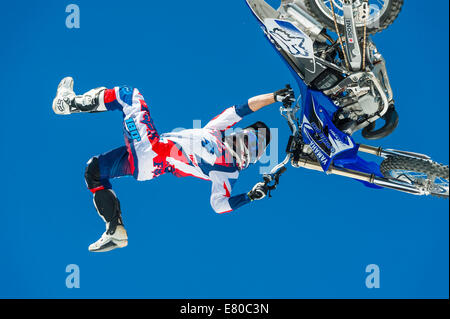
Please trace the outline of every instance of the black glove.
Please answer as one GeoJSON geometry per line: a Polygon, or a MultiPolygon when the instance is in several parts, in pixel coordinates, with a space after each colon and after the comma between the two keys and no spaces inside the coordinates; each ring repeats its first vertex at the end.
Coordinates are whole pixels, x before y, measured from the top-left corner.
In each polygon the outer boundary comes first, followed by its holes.
{"type": "Polygon", "coordinates": [[[265,183],[261,182],[255,185],[251,191],[247,194],[251,201],[258,200],[260,200],[266,197],[269,191],[269,188],[265,183]]]}
{"type": "Polygon", "coordinates": [[[274,98],[276,102],[281,102],[286,105],[287,104],[294,102],[295,102],[295,95],[293,89],[289,86],[291,85],[286,85],[286,88],[283,89],[275,92],[274,94],[274,98]]]}

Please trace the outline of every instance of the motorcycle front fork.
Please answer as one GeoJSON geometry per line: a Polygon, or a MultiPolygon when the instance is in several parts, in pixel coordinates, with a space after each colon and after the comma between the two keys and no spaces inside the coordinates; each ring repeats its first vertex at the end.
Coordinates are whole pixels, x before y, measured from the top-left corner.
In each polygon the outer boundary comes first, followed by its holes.
{"type": "Polygon", "coordinates": [[[387,149],[385,150],[380,147],[375,147],[361,144],[359,150],[359,151],[377,156],[381,157],[386,158],[389,156],[400,156],[413,158],[425,160],[430,160],[432,159],[428,156],[423,154],[411,152],[395,150],[393,149],[387,149]]]}
{"type": "MultiPolygon", "coordinates": [[[[425,191],[407,183],[397,180],[390,179],[354,170],[337,167],[331,165],[329,169],[326,173],[332,175],[336,175],[354,179],[370,183],[378,186],[395,190],[416,195],[425,195],[425,191]]],[[[291,161],[293,167],[301,167],[312,170],[323,172],[322,166],[316,161],[305,158],[300,158],[294,162],[292,153],[288,152],[288,153],[284,161],[275,166],[270,173],[270,175],[281,175],[285,170],[285,166],[291,161]]],[[[431,160],[427,155],[390,149],[385,150],[380,147],[375,147],[367,145],[360,145],[359,151],[381,157],[385,158],[391,156],[400,156],[416,158],[424,160],[431,160]]]]}

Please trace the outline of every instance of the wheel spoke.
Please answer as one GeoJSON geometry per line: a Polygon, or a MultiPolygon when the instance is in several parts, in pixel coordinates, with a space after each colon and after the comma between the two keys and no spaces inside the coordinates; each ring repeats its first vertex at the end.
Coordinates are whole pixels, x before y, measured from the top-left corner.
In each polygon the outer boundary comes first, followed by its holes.
{"type": "Polygon", "coordinates": [[[410,183],[413,186],[422,191],[424,195],[434,195],[442,197],[449,197],[449,167],[438,163],[427,160],[416,158],[411,158],[403,156],[392,156],[387,158],[381,163],[380,168],[381,171],[386,178],[410,183]]]}
{"type": "Polygon", "coordinates": [[[442,195],[448,195],[449,181],[441,177],[434,175],[429,175],[426,173],[407,170],[400,169],[396,169],[391,171],[390,175],[395,179],[403,181],[408,181],[412,184],[422,185],[427,187],[430,192],[435,194],[442,195]]]}

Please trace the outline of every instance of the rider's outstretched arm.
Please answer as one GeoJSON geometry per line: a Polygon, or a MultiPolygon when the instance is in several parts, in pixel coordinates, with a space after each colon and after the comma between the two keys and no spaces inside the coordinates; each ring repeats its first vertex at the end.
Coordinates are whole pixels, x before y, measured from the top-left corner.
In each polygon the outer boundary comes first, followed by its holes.
{"type": "Polygon", "coordinates": [[[294,91],[290,88],[287,88],[271,93],[261,95],[250,98],[245,104],[232,106],[226,109],[220,114],[210,121],[204,128],[208,129],[224,131],[230,128],[240,121],[246,116],[255,112],[266,106],[267,106],[276,102],[284,102],[288,100],[294,100],[294,91]]]}
{"type": "Polygon", "coordinates": [[[229,173],[218,171],[212,171],[209,176],[210,176],[212,182],[212,186],[210,202],[212,207],[216,213],[220,214],[229,213],[252,201],[247,194],[240,194],[235,196],[231,196],[233,186],[237,180],[239,172],[229,173]]]}
{"type": "Polygon", "coordinates": [[[266,184],[262,183],[257,183],[250,192],[237,195],[231,196],[233,184],[237,181],[238,174],[234,173],[228,173],[216,171],[211,171],[210,176],[212,183],[211,200],[210,198],[211,205],[215,212],[219,214],[229,213],[255,200],[260,200],[265,198],[269,190],[266,184]]]}
{"type": "Polygon", "coordinates": [[[268,93],[270,94],[266,94],[253,97],[248,100],[248,105],[251,111],[255,112],[266,106],[267,106],[276,102],[275,99],[275,94],[273,93],[268,93]]]}
{"type": "Polygon", "coordinates": [[[253,98],[249,99],[248,104],[249,108],[254,112],[259,110],[264,107],[276,102],[280,102],[284,103],[288,101],[292,102],[295,101],[294,92],[288,85],[286,88],[277,91],[273,93],[266,94],[253,97],[253,98]]]}

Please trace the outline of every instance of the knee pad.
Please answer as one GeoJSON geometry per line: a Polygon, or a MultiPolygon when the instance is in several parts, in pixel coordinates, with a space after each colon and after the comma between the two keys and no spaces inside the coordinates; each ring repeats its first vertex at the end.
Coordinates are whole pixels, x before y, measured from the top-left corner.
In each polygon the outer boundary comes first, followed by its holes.
{"type": "Polygon", "coordinates": [[[88,162],[85,171],[85,179],[88,189],[92,190],[103,186],[100,179],[100,172],[99,159],[96,157],[92,157],[88,162]]]}

